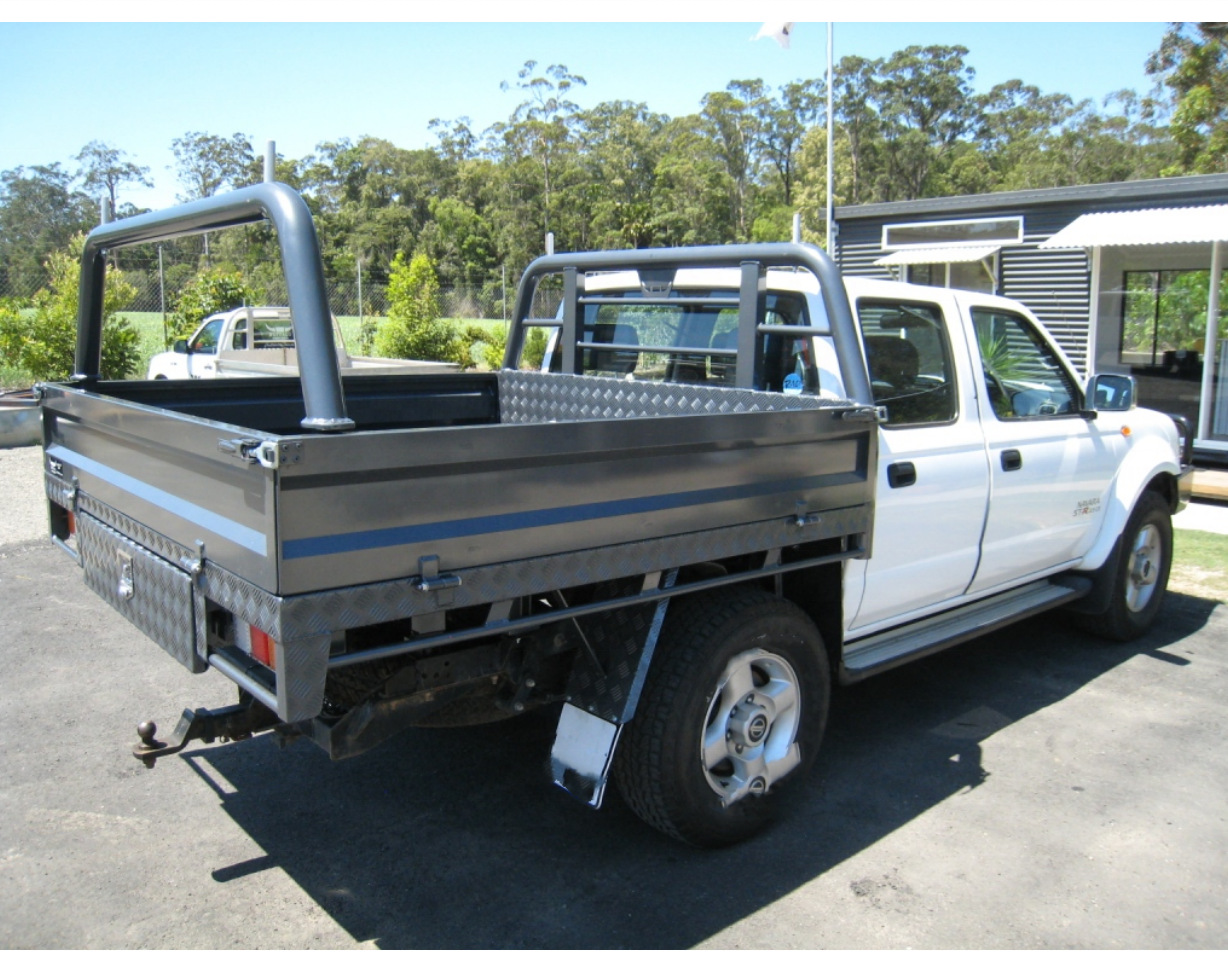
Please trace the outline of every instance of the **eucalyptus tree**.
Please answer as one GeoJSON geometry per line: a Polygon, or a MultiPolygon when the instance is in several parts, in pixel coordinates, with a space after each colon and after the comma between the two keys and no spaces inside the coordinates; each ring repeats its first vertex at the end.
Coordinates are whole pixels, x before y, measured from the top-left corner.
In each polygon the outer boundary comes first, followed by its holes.
{"type": "Polygon", "coordinates": [[[753,217],[750,208],[758,161],[760,108],[766,96],[764,83],[757,79],[730,82],[724,91],[707,93],[703,98],[701,115],[706,123],[708,137],[714,142],[716,156],[723,165],[727,177],[729,214],[738,240],[749,240],[753,217]]]}
{"type": "Polygon", "coordinates": [[[223,191],[251,183],[255,157],[249,136],[237,132],[229,138],[202,132],[190,132],[172,141],[172,151],[176,161],[176,175],[185,192],[179,197],[183,202],[211,196],[223,191]]]}
{"type": "Polygon", "coordinates": [[[961,46],[932,45],[927,47],[911,46],[892,55],[883,62],[874,83],[877,105],[883,125],[884,171],[880,172],[880,195],[886,198],[915,199],[929,194],[931,177],[958,143],[973,130],[976,107],[971,83],[976,71],[963,61],[969,50],[961,46]]]}
{"type": "Polygon", "coordinates": [[[0,173],[0,296],[29,297],[45,280],[44,263],[52,253],[62,250],[76,234],[88,230],[98,222],[96,204],[75,186],[73,177],[56,162],[49,165],[20,166],[0,173]]]}
{"type": "Polygon", "coordinates": [[[708,124],[700,115],[689,115],[667,121],[661,133],[662,151],[655,168],[652,201],[652,221],[654,240],[661,245],[671,246],[733,242],[738,236],[729,202],[732,194],[731,179],[717,146],[710,136],[708,124]]]}
{"type": "Polygon", "coordinates": [[[95,140],[84,146],[74,159],[79,165],[77,177],[86,192],[97,198],[105,194],[109,201],[111,213],[120,215],[119,194],[121,188],[130,185],[153,187],[148,166],[141,166],[127,159],[127,153],[104,142],[95,140]]]}
{"type": "MultiPolygon", "coordinates": [[[[579,234],[573,218],[578,212],[568,205],[582,181],[584,172],[579,164],[576,131],[580,106],[570,99],[572,90],[586,84],[585,78],[571,73],[564,64],[551,64],[539,73],[537,62],[529,60],[518,73],[514,87],[524,98],[514,109],[508,121],[491,126],[486,133],[486,153],[500,164],[504,178],[500,203],[503,217],[520,224],[522,231],[510,226],[506,245],[516,264],[522,264],[541,251],[545,233],[554,233],[561,248],[574,248],[579,234]]],[[[504,82],[500,88],[509,92],[514,85],[504,82]]]]}
{"type": "Polygon", "coordinates": [[[1168,88],[1168,106],[1171,111],[1170,131],[1179,149],[1179,157],[1165,174],[1228,172],[1228,22],[1179,23],[1171,24],[1159,47],[1147,60],[1147,72],[1157,78],[1159,91],[1168,88]]]}
{"type": "Polygon", "coordinates": [[[580,114],[577,132],[585,170],[584,201],[586,224],[582,245],[586,248],[633,248],[650,246],[656,241],[653,220],[654,194],[658,162],[665,148],[662,135],[668,121],[666,117],[649,111],[646,105],[627,102],[606,102],[580,114]]]}
{"type": "Polygon", "coordinates": [[[882,120],[876,103],[877,77],[882,61],[847,55],[836,66],[833,79],[833,110],[837,141],[843,143],[843,156],[848,160],[844,168],[837,162],[834,192],[838,200],[847,205],[856,205],[871,201],[877,164],[882,154],[882,120]]]}
{"type": "Polygon", "coordinates": [[[751,103],[757,117],[756,133],[760,155],[768,167],[773,170],[780,189],[780,202],[787,207],[793,204],[798,155],[806,132],[820,120],[825,124],[825,82],[814,79],[783,84],[774,96],[765,94],[751,103]]]}

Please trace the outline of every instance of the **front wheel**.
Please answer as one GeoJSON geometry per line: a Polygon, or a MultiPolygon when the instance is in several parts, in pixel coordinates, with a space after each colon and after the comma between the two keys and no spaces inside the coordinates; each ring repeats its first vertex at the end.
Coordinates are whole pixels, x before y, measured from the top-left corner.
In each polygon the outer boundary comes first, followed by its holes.
{"type": "Polygon", "coordinates": [[[656,829],[695,846],[722,846],[750,837],[769,822],[781,781],[801,779],[815,759],[825,725],[830,692],[830,676],[821,637],[810,619],[793,604],[759,590],[724,591],[690,598],[671,607],[635,718],[627,727],[616,757],[615,778],[621,794],[635,813],[656,829]]]}
{"type": "Polygon", "coordinates": [[[1123,547],[1109,607],[1102,617],[1092,619],[1091,630],[1119,641],[1129,641],[1141,636],[1149,629],[1158,613],[1166,589],[1172,561],[1173,541],[1171,515],[1167,501],[1155,491],[1146,491],[1139,499],[1122,534],[1123,547]]]}

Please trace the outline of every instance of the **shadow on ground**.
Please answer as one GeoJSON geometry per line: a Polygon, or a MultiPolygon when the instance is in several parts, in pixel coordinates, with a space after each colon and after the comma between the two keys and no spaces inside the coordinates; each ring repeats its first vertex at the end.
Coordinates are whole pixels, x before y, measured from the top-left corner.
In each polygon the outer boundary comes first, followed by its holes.
{"type": "Polygon", "coordinates": [[[268,867],[280,867],[356,939],[391,948],[526,947],[573,948],[675,948],[692,946],[805,884],[961,790],[992,782],[981,768],[981,741],[999,730],[1061,700],[1137,654],[1186,665],[1169,647],[1205,625],[1216,602],[1172,594],[1151,636],[1127,647],[1094,641],[1057,617],[1036,619],[837,693],[823,752],[812,778],[789,794],[778,823],[763,836],[719,853],[693,851],[644,828],[615,795],[596,814],[547,784],[546,760],[553,734],[552,716],[544,714],[475,729],[410,731],[363,757],[334,764],[307,742],[281,753],[265,738],[182,756],[219,792],[224,809],[260,845],[265,854],[215,870],[214,880],[227,883],[268,867]]]}

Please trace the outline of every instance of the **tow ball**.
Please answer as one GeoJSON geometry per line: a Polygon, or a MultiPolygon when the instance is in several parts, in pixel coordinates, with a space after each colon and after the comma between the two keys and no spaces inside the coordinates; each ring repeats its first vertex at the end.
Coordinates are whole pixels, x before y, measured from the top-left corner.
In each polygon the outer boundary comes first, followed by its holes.
{"type": "Polygon", "coordinates": [[[273,728],[280,721],[274,712],[250,698],[235,705],[212,710],[202,708],[184,710],[174,731],[166,742],[157,740],[157,724],[152,721],[144,721],[136,728],[140,741],[132,750],[133,756],[143,762],[146,767],[152,769],[158,759],[181,752],[194,739],[208,744],[219,740],[234,741],[248,738],[258,732],[273,728]]]}

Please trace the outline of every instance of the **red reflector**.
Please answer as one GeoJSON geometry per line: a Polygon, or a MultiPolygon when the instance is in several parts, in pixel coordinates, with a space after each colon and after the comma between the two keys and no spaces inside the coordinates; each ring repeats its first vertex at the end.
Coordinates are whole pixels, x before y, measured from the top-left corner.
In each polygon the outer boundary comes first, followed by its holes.
{"type": "Polygon", "coordinates": [[[270,668],[275,668],[275,641],[267,634],[254,626],[250,626],[252,657],[259,662],[270,668]]]}

